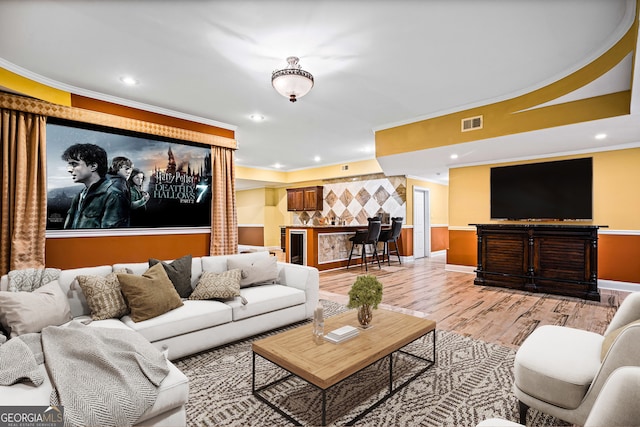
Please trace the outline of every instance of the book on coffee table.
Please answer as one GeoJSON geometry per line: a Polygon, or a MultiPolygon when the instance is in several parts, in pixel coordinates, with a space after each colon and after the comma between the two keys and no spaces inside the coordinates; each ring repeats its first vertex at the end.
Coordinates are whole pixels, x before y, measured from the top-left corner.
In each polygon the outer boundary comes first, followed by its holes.
{"type": "Polygon", "coordinates": [[[339,343],[345,341],[358,335],[359,332],[357,328],[347,325],[334,330],[326,334],[324,338],[328,341],[335,343],[339,343]]]}

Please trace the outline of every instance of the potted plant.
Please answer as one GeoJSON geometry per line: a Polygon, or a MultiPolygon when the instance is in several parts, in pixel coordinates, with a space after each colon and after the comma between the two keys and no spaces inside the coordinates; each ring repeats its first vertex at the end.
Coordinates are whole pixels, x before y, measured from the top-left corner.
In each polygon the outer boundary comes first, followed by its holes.
{"type": "Polygon", "coordinates": [[[372,319],[373,314],[372,310],[377,308],[382,299],[383,286],[376,276],[372,275],[362,275],[357,277],[349,292],[349,299],[348,308],[358,308],[358,320],[363,328],[369,327],[372,319]]]}

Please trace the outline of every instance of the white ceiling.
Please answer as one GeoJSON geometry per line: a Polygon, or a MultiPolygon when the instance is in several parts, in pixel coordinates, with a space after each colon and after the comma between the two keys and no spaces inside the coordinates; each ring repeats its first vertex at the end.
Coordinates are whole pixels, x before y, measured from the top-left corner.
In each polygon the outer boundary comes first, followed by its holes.
{"type": "MultiPolygon", "coordinates": [[[[234,129],[238,143],[237,165],[287,171],[375,158],[374,131],[516,96],[553,82],[589,63],[609,48],[627,31],[635,15],[635,0],[404,0],[280,1],[130,0],[106,1],[56,0],[1,0],[0,5],[0,66],[45,84],[82,95],[234,129]],[[277,94],[270,84],[271,71],[286,67],[286,56],[299,56],[301,67],[315,75],[315,87],[295,104],[277,94]],[[125,75],[132,75],[141,82],[135,87],[124,86],[119,79],[125,75]],[[249,119],[250,114],[263,114],[265,120],[257,124],[249,119]]],[[[377,159],[387,175],[406,175],[447,183],[449,167],[640,145],[640,129],[635,115],[377,159]],[[593,134],[605,131],[609,136],[605,141],[594,141],[593,134]],[[448,158],[455,151],[459,159],[448,158]]],[[[632,57],[580,94],[580,98],[630,88],[632,57]]]]}

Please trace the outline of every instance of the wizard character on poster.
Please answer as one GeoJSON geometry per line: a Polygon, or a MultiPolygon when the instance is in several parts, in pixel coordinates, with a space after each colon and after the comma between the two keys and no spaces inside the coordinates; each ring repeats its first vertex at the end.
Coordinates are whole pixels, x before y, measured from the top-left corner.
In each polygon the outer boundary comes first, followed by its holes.
{"type": "Polygon", "coordinates": [[[47,230],[75,229],[187,227],[210,226],[211,204],[211,152],[208,146],[194,143],[156,139],[152,136],[140,136],[111,129],[90,128],[64,122],[47,123],[47,172],[48,184],[47,207],[47,230]]]}

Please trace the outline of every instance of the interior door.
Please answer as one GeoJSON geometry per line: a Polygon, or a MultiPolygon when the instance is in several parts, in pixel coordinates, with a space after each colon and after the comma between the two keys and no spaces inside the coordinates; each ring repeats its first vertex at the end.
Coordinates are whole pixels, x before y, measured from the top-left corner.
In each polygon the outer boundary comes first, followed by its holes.
{"type": "Polygon", "coordinates": [[[419,258],[428,257],[430,254],[430,231],[429,208],[429,195],[428,190],[422,189],[414,188],[414,258],[419,258]]]}

